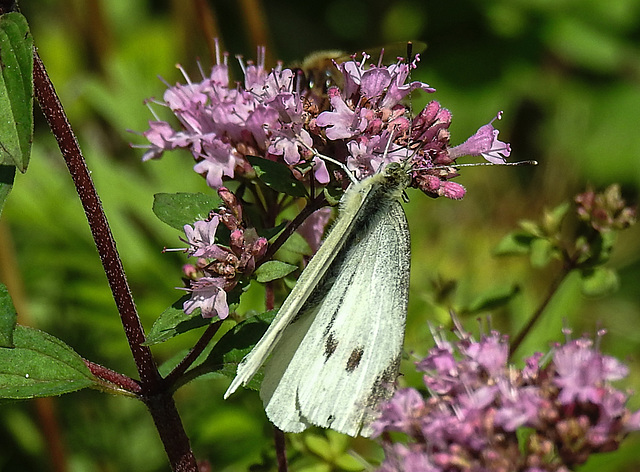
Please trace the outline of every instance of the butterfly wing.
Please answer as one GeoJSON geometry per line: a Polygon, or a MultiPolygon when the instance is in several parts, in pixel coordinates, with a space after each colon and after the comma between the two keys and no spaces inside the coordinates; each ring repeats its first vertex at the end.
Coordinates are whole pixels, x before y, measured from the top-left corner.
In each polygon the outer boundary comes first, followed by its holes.
{"type": "Polygon", "coordinates": [[[304,270],[293,289],[283,304],[269,327],[263,336],[248,355],[241,362],[238,367],[236,376],[223,397],[228,398],[240,385],[246,385],[264,363],[271,352],[280,344],[286,327],[298,316],[308,299],[313,296],[313,292],[332,265],[359,220],[358,216],[372,188],[371,179],[352,187],[347,192],[342,203],[342,212],[323,244],[304,270]],[[344,217],[345,213],[353,216],[344,217]]]}
{"type": "Polygon", "coordinates": [[[336,430],[353,436],[370,434],[369,424],[375,419],[377,406],[392,395],[401,357],[407,308],[410,258],[409,231],[403,208],[397,200],[390,199],[385,201],[364,221],[348,235],[342,249],[297,316],[287,328],[277,349],[267,363],[261,393],[267,415],[274,424],[284,431],[299,432],[311,424],[336,430]]]}

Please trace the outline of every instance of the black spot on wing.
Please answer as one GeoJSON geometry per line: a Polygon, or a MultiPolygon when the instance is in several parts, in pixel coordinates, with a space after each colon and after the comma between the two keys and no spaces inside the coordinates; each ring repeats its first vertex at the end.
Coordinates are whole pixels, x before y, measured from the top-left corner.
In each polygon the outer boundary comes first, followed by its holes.
{"type": "Polygon", "coordinates": [[[352,351],[350,356],[347,362],[345,370],[349,373],[353,372],[358,366],[362,358],[364,351],[364,346],[358,346],[352,351]]]}
{"type": "Polygon", "coordinates": [[[329,333],[325,341],[325,351],[324,349],[325,362],[332,356],[336,349],[338,345],[338,341],[333,335],[333,333],[329,333]]]}
{"type": "Polygon", "coordinates": [[[396,381],[399,374],[399,369],[401,356],[399,354],[391,364],[390,364],[377,376],[367,400],[367,407],[369,411],[376,411],[380,403],[391,398],[396,388],[396,381]]]}

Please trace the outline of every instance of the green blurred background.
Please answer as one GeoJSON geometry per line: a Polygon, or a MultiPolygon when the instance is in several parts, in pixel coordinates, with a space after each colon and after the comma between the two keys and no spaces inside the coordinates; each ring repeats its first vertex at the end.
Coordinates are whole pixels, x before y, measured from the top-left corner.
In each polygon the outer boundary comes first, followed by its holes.
{"type": "MultiPolygon", "coordinates": [[[[459,144],[502,109],[501,138],[512,143],[512,160],[537,159],[539,167],[465,169],[457,180],[469,190],[463,201],[432,200],[413,192],[407,210],[412,233],[412,282],[406,349],[420,356],[433,344],[425,322],[448,323],[447,306],[463,311],[484,295],[521,291],[509,304],[491,312],[493,326],[514,335],[543,298],[559,266],[532,270],[526,258],[496,258],[491,254],[499,240],[524,218],[538,219],[543,211],[571,198],[589,183],[599,188],[618,181],[626,198],[635,202],[640,176],[640,0],[459,0],[454,2],[331,0],[321,2],[267,1],[38,0],[22,2],[21,8],[30,23],[35,42],[79,138],[109,218],[145,326],[148,330],[159,313],[179,297],[181,255],[159,253],[164,246],[180,247],[179,233],[158,221],[150,211],[154,192],[208,191],[202,179],[191,171],[192,161],[187,153],[168,153],[162,160],[141,164],[142,151],[128,146],[145,140],[126,130],[144,131],[151,116],[142,100],[162,96],[164,88],[157,75],[172,83],[182,79],[176,62],[197,78],[197,58],[207,70],[212,63],[207,45],[217,35],[230,53],[255,58],[256,44],[266,44],[269,59],[293,64],[315,50],[334,49],[356,52],[395,41],[420,40],[429,44],[414,78],[430,83],[438,92],[413,99],[415,110],[434,98],[453,112],[452,143],[459,144]],[[435,295],[452,280],[457,287],[444,302],[435,295]]],[[[135,376],[127,344],[68,172],[38,110],[30,171],[19,176],[3,216],[2,243],[16,259],[3,256],[2,264],[23,323],[46,330],[73,346],[83,357],[135,376]]],[[[85,390],[40,404],[29,402],[0,406],[0,471],[168,471],[163,450],[144,407],[134,401],[85,390]],[[52,454],[46,436],[60,440],[52,454]]],[[[602,349],[630,363],[632,373],[622,386],[640,391],[640,290],[639,229],[622,232],[609,265],[620,272],[620,288],[616,293],[595,299],[582,296],[575,276],[565,281],[533,334],[517,354],[517,360],[560,339],[563,319],[579,334],[603,326],[609,330],[602,349]]],[[[222,403],[228,380],[213,377],[192,382],[177,393],[177,402],[198,458],[211,460],[214,470],[239,471],[272,458],[271,433],[256,392],[244,392],[222,403]]],[[[350,448],[366,458],[382,458],[376,444],[363,440],[348,441],[331,433],[316,431],[291,438],[292,470],[360,470],[342,456],[350,448]]],[[[640,469],[637,434],[618,452],[592,458],[580,471],[627,471],[640,469]]],[[[153,348],[161,363],[193,343],[199,333],[192,333],[153,348]]],[[[462,319],[470,330],[477,331],[476,315],[462,319]]],[[[407,373],[405,383],[419,385],[419,376],[407,373]]],[[[246,308],[259,310],[262,301],[255,299],[246,308]]],[[[639,396],[629,406],[640,409],[639,396]]]]}

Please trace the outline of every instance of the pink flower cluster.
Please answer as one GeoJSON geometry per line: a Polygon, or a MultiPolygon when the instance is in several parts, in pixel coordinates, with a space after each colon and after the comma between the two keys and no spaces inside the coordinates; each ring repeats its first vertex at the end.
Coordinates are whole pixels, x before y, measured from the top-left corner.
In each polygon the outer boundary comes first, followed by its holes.
{"type": "Polygon", "coordinates": [[[459,174],[450,166],[460,155],[481,155],[491,162],[503,162],[510,152],[510,146],[497,139],[498,131],[490,123],[481,127],[477,133],[460,146],[449,147],[450,112],[433,100],[413,121],[402,101],[411,91],[418,89],[431,93],[434,89],[422,82],[407,82],[411,70],[417,66],[419,56],[408,63],[401,59],[389,66],[368,64],[369,56],[364,53],[361,61],[351,60],[336,65],[342,77],[342,87],[330,87],[324,100],[308,90],[301,90],[297,72],[279,65],[270,71],[264,67],[264,49],[260,49],[257,64],[239,59],[244,75],[244,84],[232,84],[229,79],[228,56],[217,51],[217,62],[210,74],[199,82],[192,82],[183,71],[187,83],[168,87],[161,104],[169,108],[179,121],[181,127],[176,130],[167,122],[157,118],[143,134],[150,141],[142,160],[158,158],[166,151],[181,148],[189,149],[196,161],[194,170],[204,176],[212,188],[221,188],[224,179],[240,179],[253,174],[245,156],[256,156],[284,163],[292,169],[295,179],[308,180],[311,174],[320,185],[328,183],[332,175],[327,168],[327,160],[340,162],[359,179],[372,175],[389,163],[410,160],[414,169],[412,185],[435,197],[462,198],[465,192],[463,186],[448,181],[459,174]]]}
{"type": "Polygon", "coordinates": [[[459,329],[459,342],[451,343],[440,337],[425,359],[417,364],[418,370],[425,372],[424,383],[431,395],[426,399],[417,390],[410,388],[399,390],[383,408],[381,417],[373,424],[375,435],[382,435],[386,458],[380,470],[397,472],[482,471],[526,472],[567,471],[584,462],[591,453],[615,450],[628,432],[640,429],[640,411],[632,413],[625,406],[628,396],[612,387],[610,383],[627,376],[628,368],[614,358],[602,354],[591,339],[582,338],[559,344],[546,356],[538,353],[525,360],[525,368],[520,369],[508,364],[508,346],[506,338],[495,331],[477,341],[459,329]],[[409,439],[407,443],[390,441],[390,432],[401,432],[409,439]]]}
{"type": "Polygon", "coordinates": [[[183,307],[186,314],[192,313],[196,308],[200,308],[202,316],[206,318],[216,316],[221,319],[225,319],[229,312],[226,294],[235,287],[240,276],[248,276],[256,269],[256,263],[266,252],[268,245],[267,239],[258,236],[254,228],[244,228],[242,222],[242,208],[236,198],[228,189],[221,187],[218,192],[225,205],[221,209],[211,212],[207,220],[195,222],[193,226],[185,224],[184,229],[189,247],[187,251],[190,256],[198,258],[196,263],[184,265],[183,270],[189,282],[189,288],[180,288],[191,292],[191,298],[185,302],[183,307]],[[230,232],[228,247],[216,243],[216,233],[221,222],[230,232]]]}

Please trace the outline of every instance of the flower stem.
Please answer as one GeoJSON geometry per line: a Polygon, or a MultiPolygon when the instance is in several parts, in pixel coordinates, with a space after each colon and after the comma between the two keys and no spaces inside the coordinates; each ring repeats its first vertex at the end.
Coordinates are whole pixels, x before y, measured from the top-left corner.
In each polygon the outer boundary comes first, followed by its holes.
{"type": "Polygon", "coordinates": [[[112,370],[108,368],[85,359],[84,362],[94,376],[109,383],[134,394],[140,394],[142,391],[140,384],[135,380],[127,376],[112,370]]]}
{"type": "Polygon", "coordinates": [[[140,378],[141,398],[149,409],[158,430],[173,470],[184,472],[197,472],[197,464],[171,394],[161,391],[163,384],[149,347],[143,345],[145,336],[110,228],[78,143],[54,87],[38,54],[34,49],[34,93],[56,139],[77,191],[87,218],[93,238],[109,283],[140,378]]]}
{"type": "Polygon", "coordinates": [[[278,428],[274,426],[274,436],[275,448],[277,460],[278,468],[278,472],[287,472],[288,468],[285,445],[285,439],[284,432],[278,428]]]}
{"type": "Polygon", "coordinates": [[[559,275],[552,283],[545,298],[536,311],[532,315],[527,323],[511,342],[509,352],[509,358],[511,359],[514,353],[519,347],[528,333],[533,329],[534,325],[538,322],[548,305],[562,283],[573,269],[573,264],[567,263],[563,268],[561,273],[559,275]]]}
{"type": "Polygon", "coordinates": [[[169,388],[175,389],[179,385],[175,383],[193,363],[203,351],[222,325],[223,321],[221,320],[209,325],[198,341],[185,357],[166,377],[164,380],[169,388]]]}

